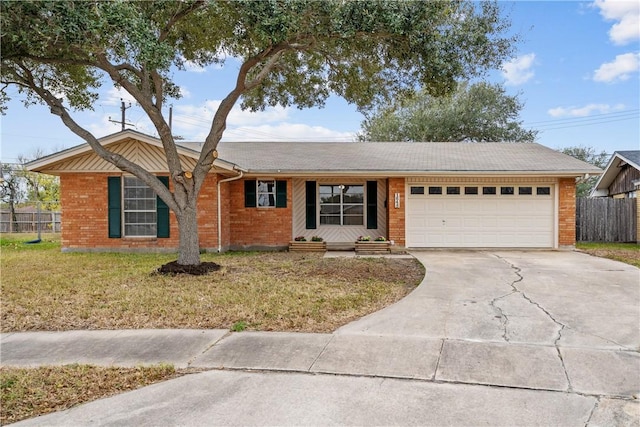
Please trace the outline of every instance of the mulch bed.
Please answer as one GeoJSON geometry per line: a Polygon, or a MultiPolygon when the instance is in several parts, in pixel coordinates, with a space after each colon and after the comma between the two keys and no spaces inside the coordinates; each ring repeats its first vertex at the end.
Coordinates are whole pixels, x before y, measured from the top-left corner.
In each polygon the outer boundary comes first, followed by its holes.
{"type": "Polygon", "coordinates": [[[214,262],[202,262],[197,265],[180,265],[177,261],[173,261],[168,263],[161,266],[157,271],[158,274],[175,275],[179,274],[200,275],[204,275],[217,271],[221,269],[220,265],[214,262]]]}

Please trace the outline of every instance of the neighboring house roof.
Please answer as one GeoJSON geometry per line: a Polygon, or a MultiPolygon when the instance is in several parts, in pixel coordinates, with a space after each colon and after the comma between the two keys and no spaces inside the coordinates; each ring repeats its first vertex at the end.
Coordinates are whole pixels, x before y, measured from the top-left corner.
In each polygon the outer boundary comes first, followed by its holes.
{"type": "MultiPolygon", "coordinates": [[[[329,175],[346,174],[358,174],[398,176],[434,174],[465,174],[469,175],[518,174],[569,176],[602,173],[599,168],[538,144],[532,143],[459,143],[355,142],[333,143],[301,142],[221,142],[217,147],[219,155],[215,165],[224,165],[225,169],[238,168],[252,174],[325,174],[329,175]]],[[[68,158],[92,151],[87,143],[32,162],[27,166],[30,170],[41,171],[68,158]]],[[[101,144],[106,145],[130,138],[161,147],[159,139],[133,131],[128,130],[100,139],[101,144]]],[[[179,142],[181,155],[198,158],[202,143],[179,142]]]]}
{"type": "Polygon", "coordinates": [[[640,171],[640,150],[630,150],[626,151],[615,151],[597,182],[590,195],[592,197],[597,197],[608,196],[608,190],[609,188],[620,171],[620,167],[625,164],[629,164],[637,170],[640,171]]]}

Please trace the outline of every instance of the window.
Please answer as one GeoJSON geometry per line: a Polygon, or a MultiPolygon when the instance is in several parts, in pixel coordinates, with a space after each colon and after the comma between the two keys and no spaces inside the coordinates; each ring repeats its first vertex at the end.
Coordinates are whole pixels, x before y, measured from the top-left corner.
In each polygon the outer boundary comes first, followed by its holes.
{"type": "Polygon", "coordinates": [[[519,187],[519,195],[532,195],[532,187],[519,187]]]}
{"type": "Polygon", "coordinates": [[[477,195],[478,193],[478,187],[465,187],[465,189],[464,191],[465,195],[477,195]]]}
{"type": "Polygon", "coordinates": [[[447,187],[446,190],[447,195],[459,195],[460,193],[460,187],[447,187]]]}
{"type": "Polygon", "coordinates": [[[496,193],[496,187],[483,187],[483,195],[495,195],[496,193]]]}
{"type": "Polygon", "coordinates": [[[156,196],[155,192],[142,181],[136,177],[125,176],[123,180],[123,191],[124,235],[130,237],[144,237],[151,236],[156,237],[157,233],[157,215],[156,196]]]}
{"type": "Polygon", "coordinates": [[[410,193],[413,195],[424,195],[425,193],[424,187],[420,186],[421,187],[413,186],[410,189],[410,193]]]}
{"type": "Polygon", "coordinates": [[[364,185],[330,185],[324,184],[319,186],[320,206],[320,224],[325,225],[364,225],[364,185]]]}
{"type": "Polygon", "coordinates": [[[537,187],[537,195],[550,195],[550,187],[537,187]]]}
{"type": "Polygon", "coordinates": [[[267,179],[257,180],[249,179],[244,181],[244,199],[245,208],[268,207],[283,208],[287,208],[287,181],[283,180],[271,180],[267,179]]]}
{"type": "Polygon", "coordinates": [[[428,193],[431,195],[441,195],[442,193],[442,187],[430,186],[428,189],[428,193]]]}
{"type": "Polygon", "coordinates": [[[257,207],[275,207],[276,203],[275,204],[276,199],[275,180],[257,180],[257,207]]]}
{"type": "Polygon", "coordinates": [[[501,195],[513,195],[514,193],[514,187],[508,186],[504,187],[501,187],[501,195]]]}

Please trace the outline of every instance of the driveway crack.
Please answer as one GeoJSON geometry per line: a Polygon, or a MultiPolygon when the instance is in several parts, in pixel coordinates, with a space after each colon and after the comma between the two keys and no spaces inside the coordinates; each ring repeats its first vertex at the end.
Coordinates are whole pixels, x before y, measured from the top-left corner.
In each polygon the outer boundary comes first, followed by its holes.
{"type": "Polygon", "coordinates": [[[599,405],[600,401],[600,397],[597,397],[593,407],[590,412],[587,420],[585,423],[585,427],[588,427],[595,412],[599,405]]]}
{"type": "MultiPolygon", "coordinates": [[[[517,284],[523,281],[524,277],[522,274],[522,269],[506,259],[496,254],[492,254],[497,258],[510,266],[510,267],[516,275],[517,279],[511,282],[510,285],[513,291],[512,293],[518,293],[528,302],[536,307],[546,315],[558,328],[556,337],[554,340],[554,344],[566,378],[568,386],[568,391],[574,391],[559,347],[559,343],[562,337],[562,332],[567,326],[555,318],[549,311],[533,300],[523,291],[517,287],[517,284]]],[[[493,300],[495,301],[506,296],[506,295],[493,300]]],[[[502,313],[501,309],[498,310],[502,313]]]]}
{"type": "Polygon", "coordinates": [[[501,324],[503,330],[502,337],[506,342],[510,342],[508,334],[508,325],[509,319],[502,309],[502,308],[496,305],[496,302],[511,295],[515,293],[515,291],[511,292],[501,296],[497,297],[490,301],[490,305],[496,313],[500,316],[501,324]]]}

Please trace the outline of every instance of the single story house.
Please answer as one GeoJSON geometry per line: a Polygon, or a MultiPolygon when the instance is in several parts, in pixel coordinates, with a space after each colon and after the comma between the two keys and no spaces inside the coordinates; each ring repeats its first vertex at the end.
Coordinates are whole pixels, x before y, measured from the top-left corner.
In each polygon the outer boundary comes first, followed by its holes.
{"type": "MultiPolygon", "coordinates": [[[[575,182],[588,174],[599,174],[601,169],[535,143],[395,143],[221,142],[218,147],[219,154],[199,195],[198,206],[200,243],[203,250],[256,249],[282,249],[297,236],[320,236],[330,244],[354,243],[358,236],[384,237],[403,247],[414,248],[548,248],[572,247],[575,243],[575,182]]],[[[176,218],[145,184],[103,160],[86,143],[31,162],[29,170],[60,176],[63,251],[140,250],[172,250],[178,247],[178,232],[176,218]]],[[[168,172],[160,139],[127,130],[100,139],[104,146],[131,159],[168,182],[168,172]]],[[[180,143],[179,152],[184,170],[192,170],[199,154],[200,143],[180,143]]]]}
{"type": "Polygon", "coordinates": [[[636,242],[640,242],[640,208],[640,150],[630,150],[626,151],[615,151],[595,185],[590,195],[592,197],[629,198],[635,198],[636,202],[635,210],[636,212],[636,242]]]}

